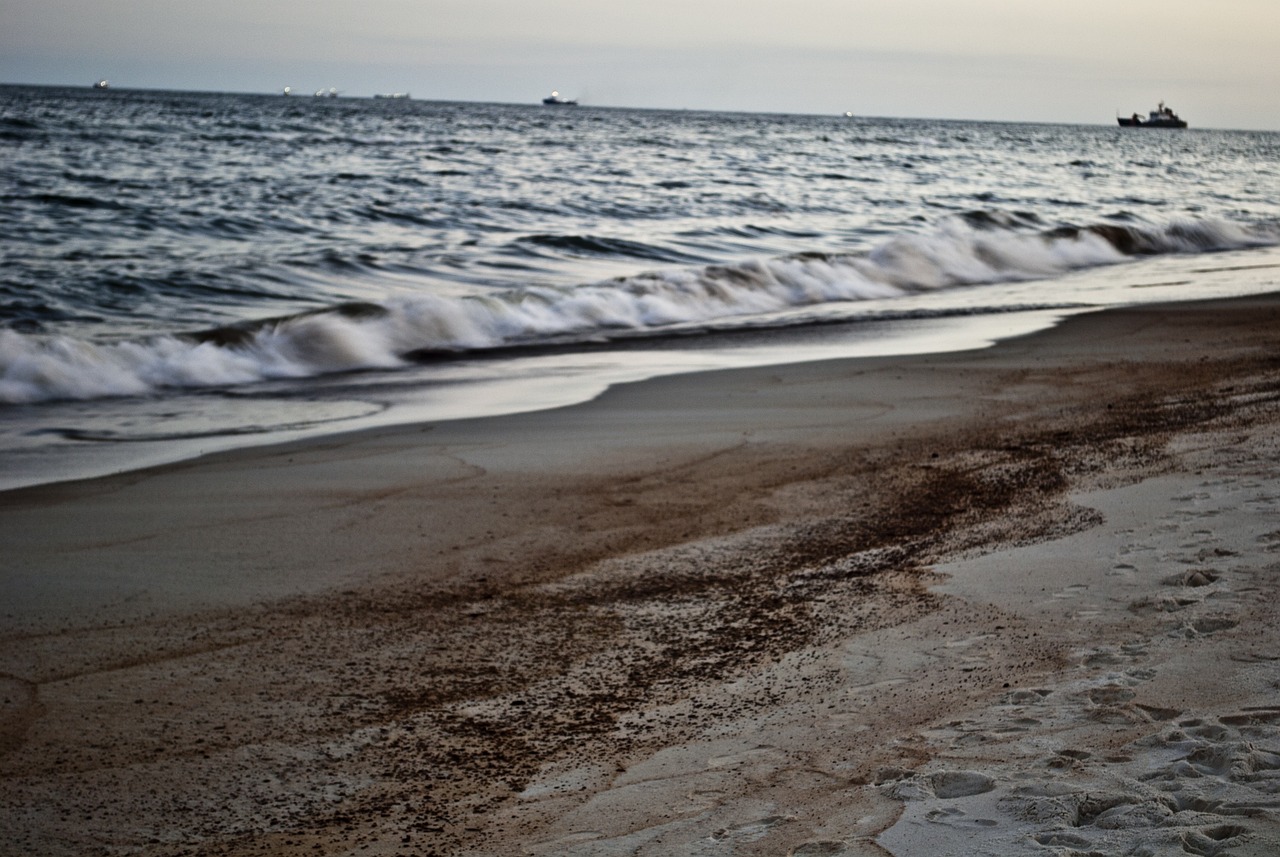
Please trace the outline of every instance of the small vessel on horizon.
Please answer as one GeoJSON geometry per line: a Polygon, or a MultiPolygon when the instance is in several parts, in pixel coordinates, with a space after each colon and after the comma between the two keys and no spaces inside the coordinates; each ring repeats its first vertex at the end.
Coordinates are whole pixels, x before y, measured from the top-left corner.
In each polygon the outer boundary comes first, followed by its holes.
{"type": "Polygon", "coordinates": [[[105,79],[100,79],[91,86],[95,90],[105,90],[109,88],[109,81],[105,79]]]}
{"type": "Polygon", "coordinates": [[[1161,101],[1156,110],[1150,111],[1148,118],[1144,120],[1136,111],[1131,117],[1117,117],[1118,124],[1123,127],[1183,128],[1188,127],[1187,122],[1182,119],[1161,101]]]}
{"type": "Polygon", "coordinates": [[[553,90],[551,94],[543,99],[542,103],[546,105],[575,106],[578,104],[577,99],[567,99],[560,96],[559,92],[553,90]]]}

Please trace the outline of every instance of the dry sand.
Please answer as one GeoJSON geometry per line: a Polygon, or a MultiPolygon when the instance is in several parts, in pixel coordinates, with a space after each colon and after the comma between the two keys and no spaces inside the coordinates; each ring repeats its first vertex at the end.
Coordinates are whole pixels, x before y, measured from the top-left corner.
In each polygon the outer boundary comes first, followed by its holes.
{"type": "Polygon", "coordinates": [[[1280,853],[1280,632],[1276,631],[1280,532],[1280,298],[1114,311],[1073,318],[1055,330],[965,354],[820,363],[667,378],[616,388],[590,404],[535,414],[388,430],[218,456],[152,471],[0,494],[0,852],[7,854],[879,855],[1280,853]]]}

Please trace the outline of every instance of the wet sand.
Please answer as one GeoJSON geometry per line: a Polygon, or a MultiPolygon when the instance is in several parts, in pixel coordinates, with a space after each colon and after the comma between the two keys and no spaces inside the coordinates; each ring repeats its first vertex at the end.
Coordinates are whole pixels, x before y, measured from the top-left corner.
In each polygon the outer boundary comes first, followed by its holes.
{"type": "Polygon", "coordinates": [[[1280,297],[1099,312],[984,351],[807,364],[673,377],[615,388],[594,402],[542,413],[391,429],[218,456],[150,471],[0,494],[0,854],[766,854],[1275,853],[1280,847],[1280,651],[1276,583],[1280,561],[1280,297]]]}

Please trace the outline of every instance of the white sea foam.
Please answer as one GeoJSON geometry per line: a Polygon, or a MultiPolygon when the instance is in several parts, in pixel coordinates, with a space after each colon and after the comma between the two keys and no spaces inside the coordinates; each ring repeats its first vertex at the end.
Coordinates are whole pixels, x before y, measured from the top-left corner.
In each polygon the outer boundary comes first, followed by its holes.
{"type": "Polygon", "coordinates": [[[1121,248],[1143,254],[1201,252],[1276,243],[1280,236],[1220,221],[1177,222],[1160,228],[1108,226],[1043,234],[1006,228],[979,228],[958,219],[929,234],[897,236],[866,255],[799,255],[734,265],[669,270],[568,288],[537,287],[483,296],[420,295],[393,299],[373,313],[320,312],[273,322],[223,341],[171,335],[104,344],[67,337],[0,331],[0,401],[14,403],[148,394],[164,388],[239,385],[265,380],[404,365],[408,356],[436,353],[464,353],[509,346],[606,338],[613,335],[659,333],[676,325],[718,323],[801,307],[904,296],[955,287],[1049,278],[1074,270],[1117,263],[1130,258],[1121,248]]]}

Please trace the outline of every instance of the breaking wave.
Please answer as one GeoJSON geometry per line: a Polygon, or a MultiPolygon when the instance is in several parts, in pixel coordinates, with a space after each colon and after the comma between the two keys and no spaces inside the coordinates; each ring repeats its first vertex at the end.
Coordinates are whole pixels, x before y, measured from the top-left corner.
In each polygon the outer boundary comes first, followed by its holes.
{"type": "Polygon", "coordinates": [[[395,368],[430,357],[471,354],[503,348],[570,344],[666,333],[700,325],[727,327],[793,308],[903,296],[956,287],[1050,278],[1074,270],[1117,263],[1138,255],[1203,252],[1280,244],[1280,227],[1248,227],[1221,221],[1183,221],[1160,226],[1107,224],[1046,229],[1035,216],[972,211],[927,234],[898,236],[865,254],[801,254],[735,265],[696,267],[644,274],[572,287],[535,287],[477,296],[415,295],[379,303],[346,304],[318,311],[203,331],[108,343],[0,329],[0,401],[10,403],[150,394],[166,388],[225,386],[357,370],[395,368]]]}

